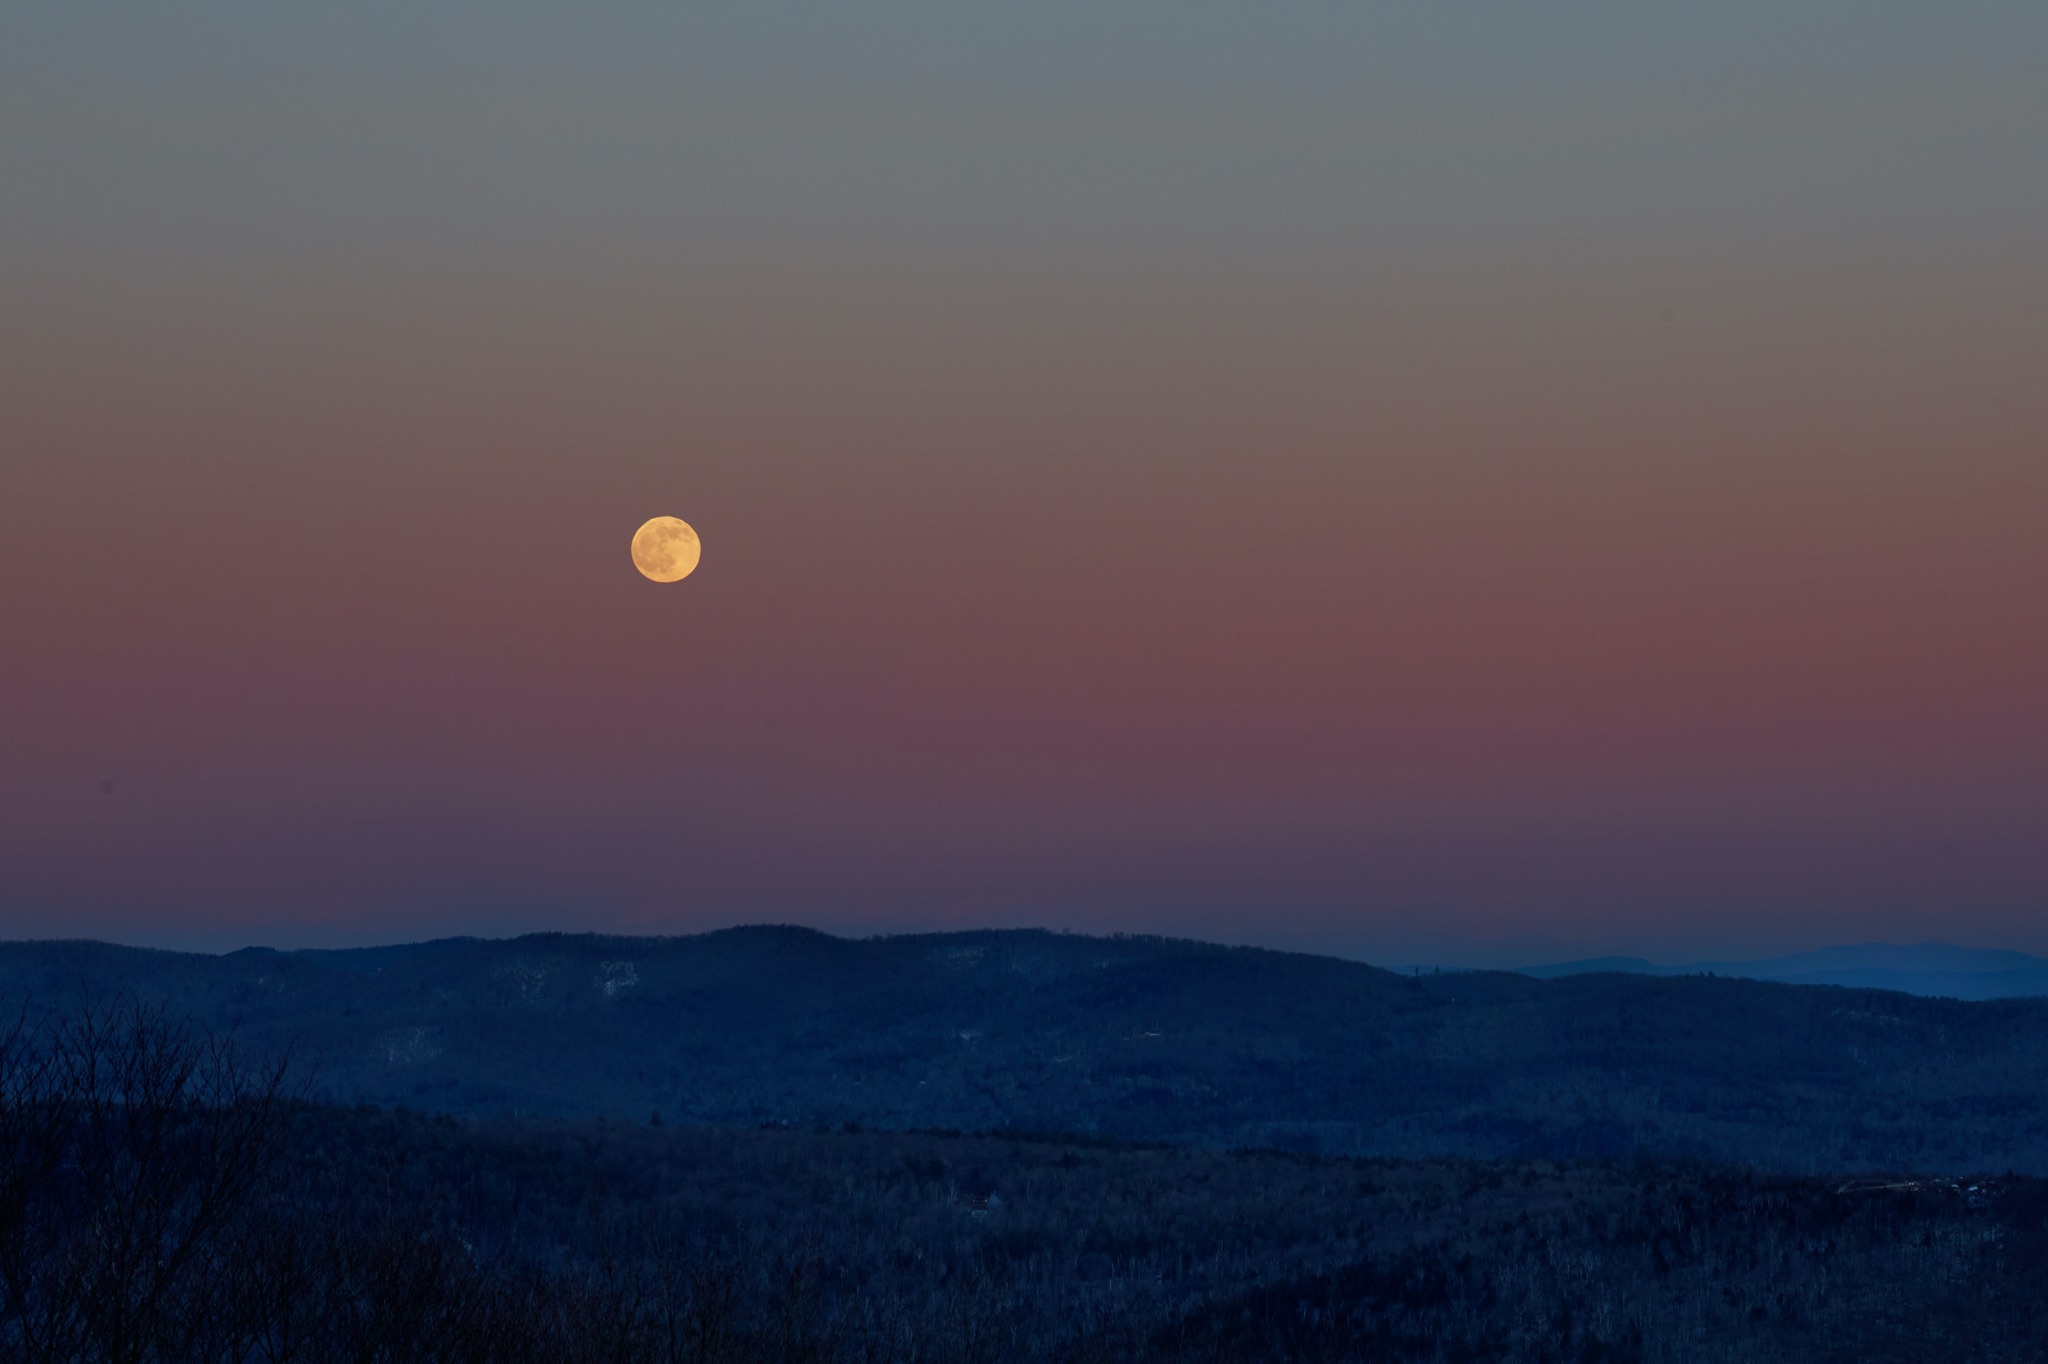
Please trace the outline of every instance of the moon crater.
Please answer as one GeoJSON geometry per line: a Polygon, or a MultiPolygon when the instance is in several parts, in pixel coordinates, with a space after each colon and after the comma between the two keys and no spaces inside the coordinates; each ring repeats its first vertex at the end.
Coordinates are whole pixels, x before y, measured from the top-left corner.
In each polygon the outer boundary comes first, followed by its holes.
{"type": "Polygon", "coordinates": [[[697,532],[687,523],[675,517],[659,516],[646,521],[634,534],[631,545],[631,556],[638,571],[652,581],[666,583],[678,581],[693,572],[701,558],[701,544],[697,532]]]}

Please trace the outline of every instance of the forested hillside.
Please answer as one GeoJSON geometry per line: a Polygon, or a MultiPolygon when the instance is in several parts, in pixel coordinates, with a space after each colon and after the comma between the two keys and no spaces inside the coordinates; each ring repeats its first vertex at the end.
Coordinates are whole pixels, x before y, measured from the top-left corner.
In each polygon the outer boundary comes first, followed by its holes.
{"type": "Polygon", "coordinates": [[[1854,1180],[1777,1177],[1681,1162],[1401,1161],[932,1133],[700,1129],[586,1120],[477,1119],[307,1104],[292,1097],[288,1076],[165,1014],[120,1001],[0,1042],[0,1357],[44,1364],[368,1364],[997,1364],[1037,1360],[1177,1364],[1187,1361],[1898,1361],[2039,1359],[2048,1347],[2048,1183],[2016,1177],[1854,1180]]]}
{"type": "Polygon", "coordinates": [[[244,951],[217,958],[68,942],[0,945],[0,997],[48,1010],[124,989],[166,1001],[262,1050],[289,1047],[314,1070],[315,1097],[470,1115],[589,1117],[710,1124],[1090,1132],[1134,1140],[1404,1157],[1602,1158],[1640,1153],[1741,1162],[1780,1172],[2048,1170],[2048,1000],[1965,1002],[1725,979],[1590,975],[1547,981],[1499,972],[1410,977],[1328,958],[1164,940],[997,931],[848,941],[797,928],[750,928],[676,939],[548,935],[335,952],[244,951]]]}

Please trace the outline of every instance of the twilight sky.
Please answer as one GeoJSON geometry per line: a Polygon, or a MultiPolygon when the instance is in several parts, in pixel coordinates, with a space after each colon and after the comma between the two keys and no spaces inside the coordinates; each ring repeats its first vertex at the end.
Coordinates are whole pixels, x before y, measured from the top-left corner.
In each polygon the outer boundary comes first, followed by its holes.
{"type": "Polygon", "coordinates": [[[0,8],[0,932],[213,947],[348,943],[547,928],[665,932],[775,919],[846,931],[1028,924],[1161,932],[1414,960],[1501,964],[1615,950],[1676,959],[1931,937],[2048,952],[2048,7],[2026,3],[1413,4],[1071,3],[91,3],[0,8]],[[655,587],[627,559],[633,528],[659,513],[688,518],[705,538],[695,577],[655,587]]]}

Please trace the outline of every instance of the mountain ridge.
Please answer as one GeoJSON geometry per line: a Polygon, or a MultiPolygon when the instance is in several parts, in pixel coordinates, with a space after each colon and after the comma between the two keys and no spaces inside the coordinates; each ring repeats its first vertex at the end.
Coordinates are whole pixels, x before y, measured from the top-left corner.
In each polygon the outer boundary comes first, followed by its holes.
{"type": "Polygon", "coordinates": [[[1507,971],[1411,976],[1335,958],[1170,939],[995,930],[848,940],[792,925],[754,925],[677,938],[550,934],[342,949],[254,949],[216,956],[78,942],[0,944],[0,996],[10,1008],[67,1009],[82,993],[135,992],[262,1049],[291,1046],[314,1063],[315,1098],[466,1114],[516,1113],[700,1123],[1063,1131],[1214,1147],[1254,1146],[1360,1155],[1578,1158],[1642,1153],[1729,1160],[1789,1171],[1873,1169],[2048,1171],[2048,1000],[1959,1001],[1718,977],[1593,974],[1542,980],[1507,971]]]}
{"type": "Polygon", "coordinates": [[[1735,962],[1708,961],[1668,966],[1637,957],[1601,957],[1519,968],[1516,972],[1545,980],[1582,974],[1619,973],[1668,977],[1707,974],[1798,984],[1884,989],[1918,995],[1972,1000],[2048,996],[2048,959],[2005,949],[1973,949],[1933,940],[1911,945],[1877,943],[1837,946],[1771,958],[1735,962]]]}

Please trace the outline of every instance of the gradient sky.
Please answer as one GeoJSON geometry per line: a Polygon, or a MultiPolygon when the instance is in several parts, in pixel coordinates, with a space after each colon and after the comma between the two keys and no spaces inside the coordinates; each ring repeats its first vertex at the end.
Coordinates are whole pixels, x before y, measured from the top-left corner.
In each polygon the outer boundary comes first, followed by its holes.
{"type": "Polygon", "coordinates": [[[1410,960],[1503,964],[1614,950],[1677,959],[1931,937],[2048,952],[2048,7],[2016,4],[994,4],[71,3],[0,8],[0,932],[216,947],[345,943],[548,928],[665,932],[775,919],[846,931],[1032,924],[1184,934],[1410,960]],[[635,576],[626,542],[652,514],[682,515],[704,534],[703,568],[670,588],[635,576]]]}

